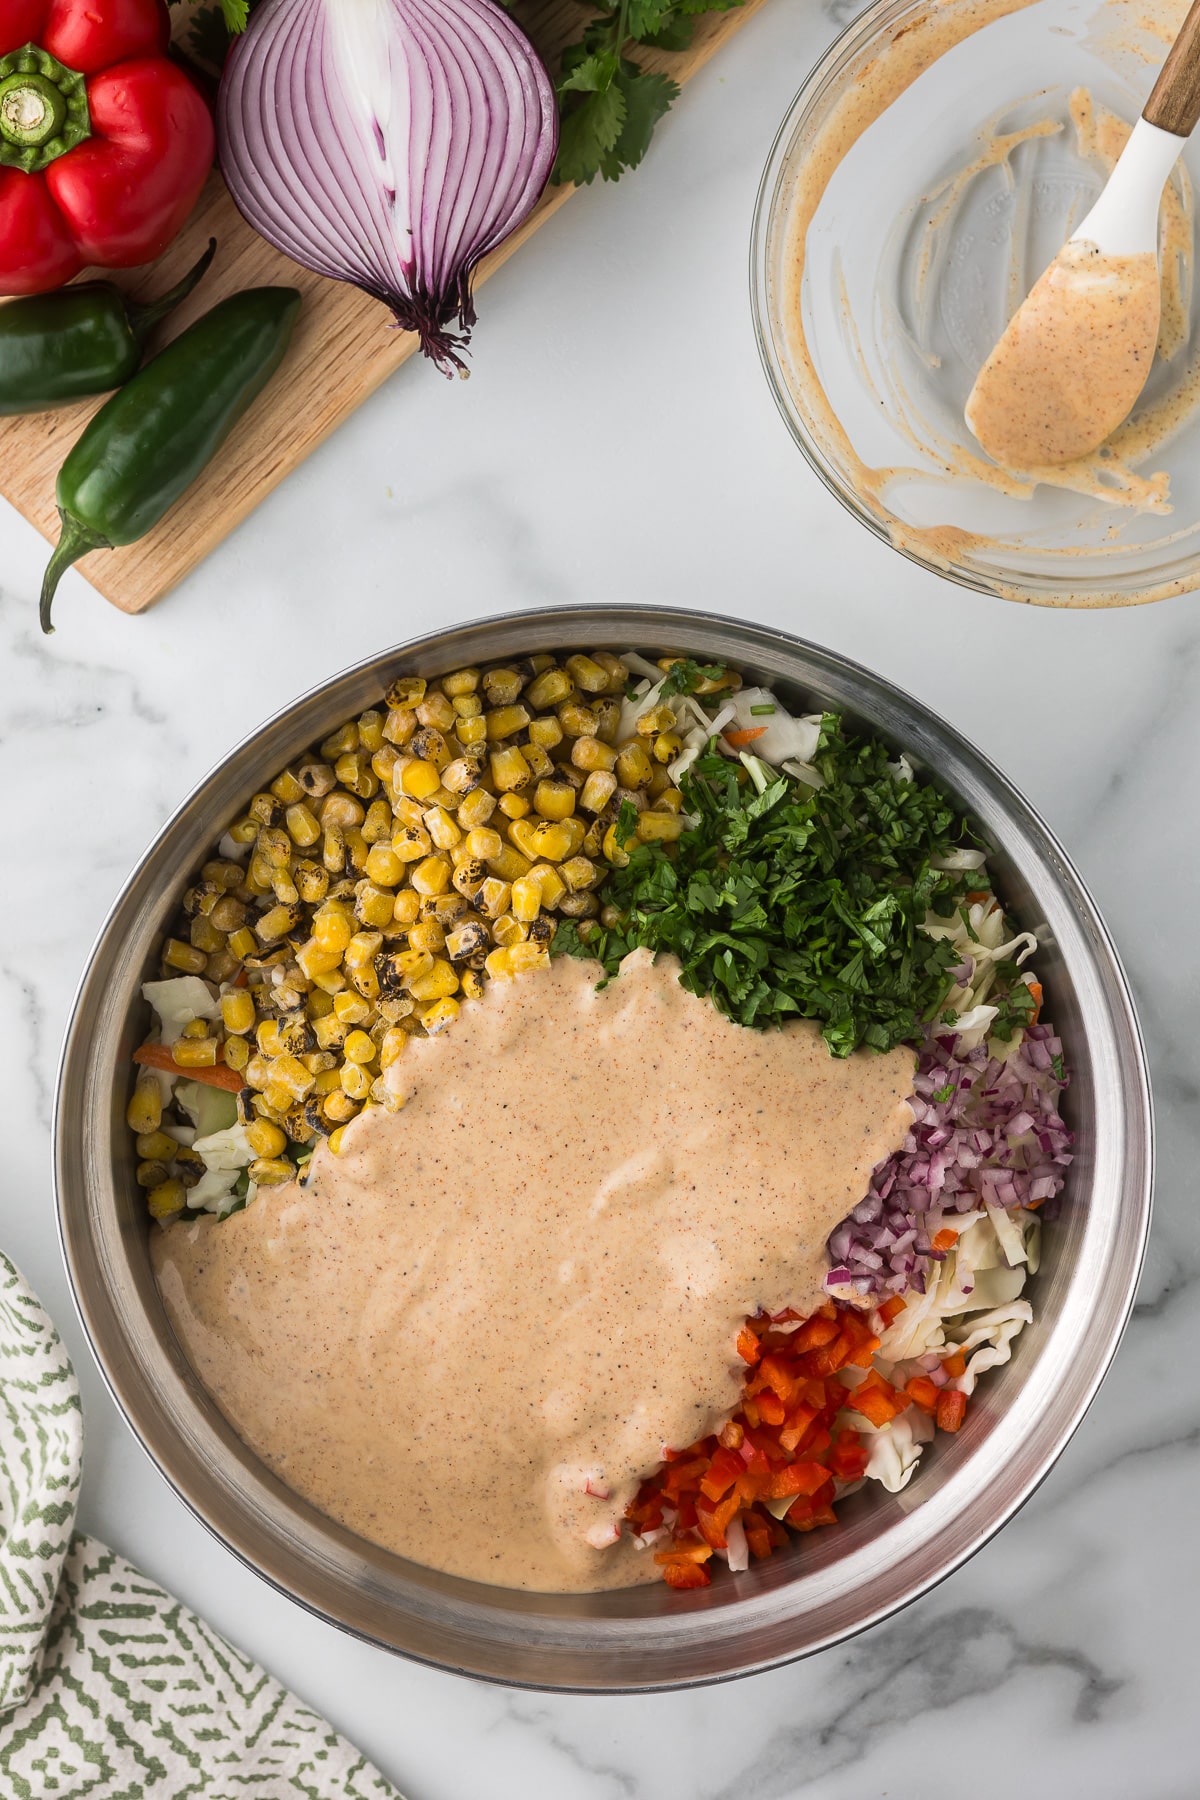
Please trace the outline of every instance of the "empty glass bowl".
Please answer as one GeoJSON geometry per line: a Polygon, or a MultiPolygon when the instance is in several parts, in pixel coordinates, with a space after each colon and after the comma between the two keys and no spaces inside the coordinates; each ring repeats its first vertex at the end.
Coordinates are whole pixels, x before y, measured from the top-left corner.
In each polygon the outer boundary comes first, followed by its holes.
{"type": "Polygon", "coordinates": [[[761,184],[752,239],[753,300],[760,351],[778,405],[803,453],[827,485],[866,526],[919,563],[966,586],[1016,600],[1066,606],[1133,604],[1183,592],[1200,584],[1200,403],[1200,346],[1192,271],[1192,176],[1200,172],[1200,143],[1192,141],[1171,180],[1163,210],[1164,329],[1150,382],[1129,423],[1065,486],[1007,476],[990,464],[964,423],[963,408],[977,372],[1012,311],[1097,196],[1128,124],[1137,118],[1186,9],[1186,0],[940,0],[878,0],[834,44],[803,87],[782,125],[761,184]]]}

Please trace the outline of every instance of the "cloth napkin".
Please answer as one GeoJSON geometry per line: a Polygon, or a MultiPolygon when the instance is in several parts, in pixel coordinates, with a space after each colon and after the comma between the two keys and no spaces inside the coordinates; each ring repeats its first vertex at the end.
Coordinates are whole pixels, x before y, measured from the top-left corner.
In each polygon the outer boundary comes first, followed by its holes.
{"type": "Polygon", "coordinates": [[[320,1717],[116,1552],[73,1530],[81,1471],[82,1418],[76,1377],[53,1324],[14,1266],[0,1253],[0,1794],[7,1800],[310,1800],[401,1800],[393,1787],[320,1717]]]}

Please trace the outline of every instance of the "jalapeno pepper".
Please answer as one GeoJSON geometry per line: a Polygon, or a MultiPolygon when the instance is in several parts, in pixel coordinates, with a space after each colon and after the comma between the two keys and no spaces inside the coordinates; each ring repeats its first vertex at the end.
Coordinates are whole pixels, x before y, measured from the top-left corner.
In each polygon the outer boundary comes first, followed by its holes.
{"type": "Polygon", "coordinates": [[[19,298],[0,308],[0,416],[46,411],[80,398],[107,392],[125,383],[138,367],[146,340],[153,328],[193,290],[211,263],[217,243],[211,239],[207,250],[179,283],[156,301],[138,304],[109,281],[79,284],[42,295],[19,298]]]}
{"type": "Polygon", "coordinates": [[[41,593],[40,616],[43,630],[49,632],[52,599],[63,571],[90,550],[130,544],[145,535],[182,495],[214,455],[283,359],[302,300],[294,288],[267,287],[243,291],[218,304],[150,361],[98,411],[68,455],[59,474],[56,495],[63,531],[48,565],[41,593]]]}

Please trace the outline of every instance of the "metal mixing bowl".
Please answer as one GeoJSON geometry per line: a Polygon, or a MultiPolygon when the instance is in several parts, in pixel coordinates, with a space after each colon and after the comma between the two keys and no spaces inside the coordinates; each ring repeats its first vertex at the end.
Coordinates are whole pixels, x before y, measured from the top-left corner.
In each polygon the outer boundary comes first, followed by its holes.
{"type": "Polygon", "coordinates": [[[1079,1423],[1113,1356],[1132,1302],[1149,1222],[1152,1150],[1149,1088],[1139,1030],[1118,959],[1087,891],[1052,835],[1000,773],[939,718],[883,680],[831,652],[761,627],[690,612],[626,607],[518,614],[427,636],[341,673],[285,710],[228,754],[177,810],[130,878],[103,927],[79,991],[62,1056],[55,1122],[57,1199],[64,1252],[84,1325],[117,1404],[154,1462],[193,1512],[250,1567],[311,1610],[365,1639],[435,1665],[516,1684],[568,1690],[629,1691],[703,1683],[760,1669],[832,1644],[920,1595],[985,1543],[1035,1489],[1079,1423]],[[151,1274],[145,1204],[134,1182],[134,1147],[124,1122],[133,1053],[148,1020],[139,992],[188,879],[226,822],[297,752],[373,702],[399,672],[426,673],[563,646],[649,647],[731,662],[778,689],[796,709],[835,708],[909,752],[982,827],[1008,907],[1042,939],[1036,964],[1073,1070],[1068,1113],[1079,1139],[1064,1209],[1046,1228],[1043,1265],[1031,1288],[1036,1314],[1008,1365],[987,1375],[961,1433],[940,1439],[902,1495],[862,1492],[843,1505],[840,1527],[804,1536],[766,1562],[698,1593],[677,1594],[657,1584],[594,1595],[541,1595],[481,1585],[433,1572],[363,1542],[294,1495],[244,1447],[197,1380],[169,1326],[151,1274]]]}

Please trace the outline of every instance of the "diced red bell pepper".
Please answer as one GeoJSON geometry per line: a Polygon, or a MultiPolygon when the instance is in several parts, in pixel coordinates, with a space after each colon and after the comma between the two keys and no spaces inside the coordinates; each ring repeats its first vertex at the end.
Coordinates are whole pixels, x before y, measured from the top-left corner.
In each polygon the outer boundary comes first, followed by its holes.
{"type": "Polygon", "coordinates": [[[699,1530],[707,1543],[715,1549],[727,1548],[726,1531],[730,1522],[740,1509],[741,1503],[739,1495],[734,1491],[718,1504],[710,1507],[701,1500],[697,1501],[697,1522],[699,1530]]]}
{"type": "Polygon", "coordinates": [[[700,1564],[691,1562],[669,1561],[663,1565],[663,1578],[666,1583],[676,1589],[682,1590],[702,1588],[711,1585],[711,1578],[706,1569],[700,1564]]]}
{"type": "Polygon", "coordinates": [[[817,1462],[801,1462],[790,1465],[772,1475],[767,1497],[773,1499],[783,1498],[789,1495],[801,1495],[810,1497],[829,1481],[829,1470],[817,1462]]]}
{"type": "Polygon", "coordinates": [[[946,1388],[939,1391],[935,1415],[935,1423],[939,1429],[949,1432],[956,1432],[962,1425],[967,1409],[967,1396],[957,1389],[946,1388]]]}
{"type": "Polygon", "coordinates": [[[822,1314],[815,1315],[791,1337],[797,1355],[828,1344],[839,1336],[840,1328],[836,1315],[830,1318],[822,1314]]]}
{"type": "Polygon", "coordinates": [[[860,1412],[877,1428],[887,1424],[910,1403],[906,1396],[901,1395],[888,1383],[880,1381],[877,1385],[869,1380],[847,1394],[846,1407],[860,1412]]]}
{"type": "Polygon", "coordinates": [[[714,1454],[700,1483],[700,1490],[712,1504],[720,1501],[744,1471],[745,1465],[741,1457],[732,1450],[721,1447],[714,1454]]]}

